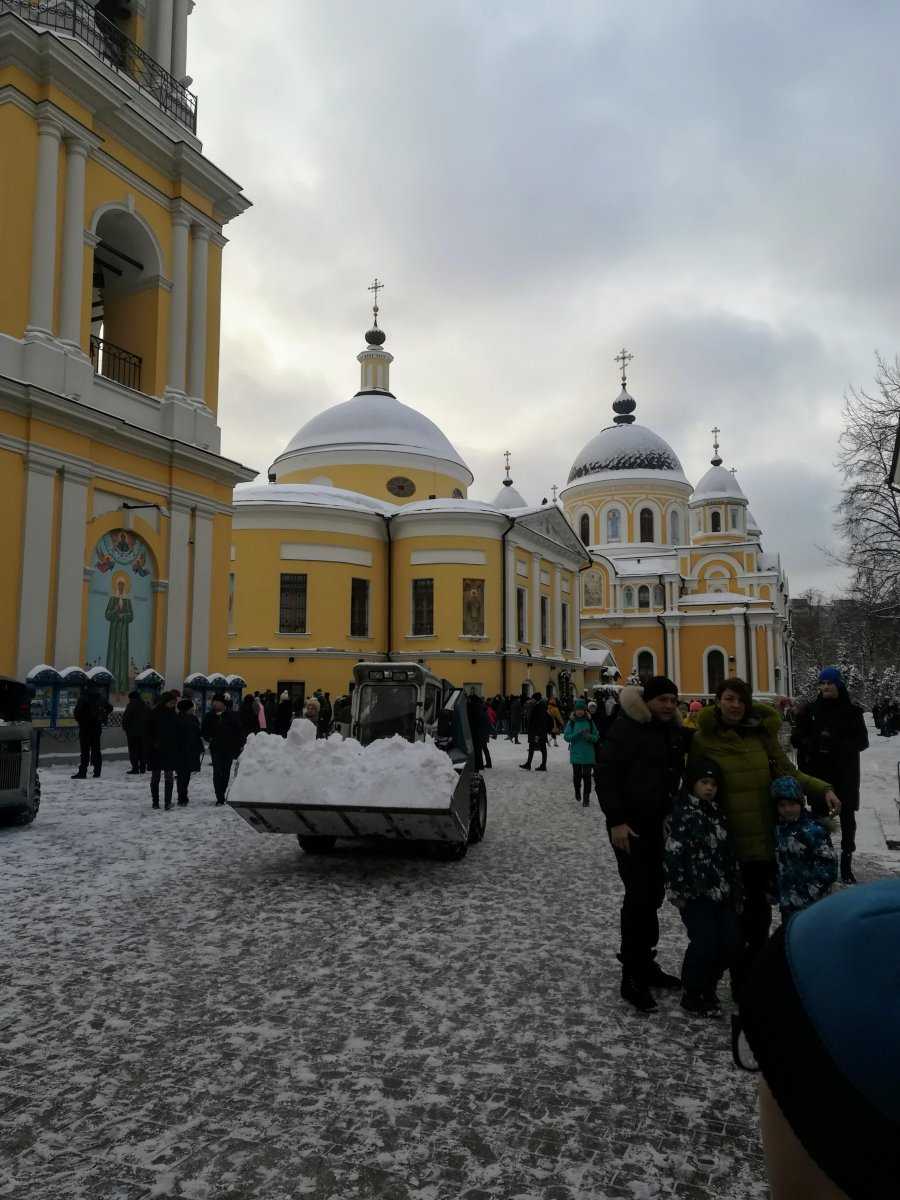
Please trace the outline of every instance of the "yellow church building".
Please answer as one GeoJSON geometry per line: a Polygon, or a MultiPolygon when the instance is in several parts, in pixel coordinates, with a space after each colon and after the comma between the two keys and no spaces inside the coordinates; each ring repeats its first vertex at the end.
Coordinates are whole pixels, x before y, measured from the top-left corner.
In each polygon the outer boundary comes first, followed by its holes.
{"type": "Polygon", "coordinates": [[[5,571],[0,582],[0,672],[23,676],[40,664],[108,668],[119,699],[149,665],[177,687],[194,672],[243,675],[253,689],[346,692],[357,660],[412,660],[484,694],[567,691],[662,671],[672,676],[686,695],[706,695],[727,674],[743,675],[766,697],[790,691],[787,585],[777,558],[764,552],[746,497],[715,451],[711,468],[693,489],[670,445],[635,421],[624,372],[614,420],[577,454],[559,503],[528,505],[508,476],[491,503],[468,497],[474,475],[435,423],[391,393],[391,362],[377,314],[359,355],[360,387],[351,398],[314,416],[276,456],[266,480],[221,454],[218,409],[219,313],[224,226],[249,206],[240,187],[203,154],[185,59],[191,0],[63,0],[53,5],[0,0],[0,454],[5,506],[0,542],[5,571]]]}

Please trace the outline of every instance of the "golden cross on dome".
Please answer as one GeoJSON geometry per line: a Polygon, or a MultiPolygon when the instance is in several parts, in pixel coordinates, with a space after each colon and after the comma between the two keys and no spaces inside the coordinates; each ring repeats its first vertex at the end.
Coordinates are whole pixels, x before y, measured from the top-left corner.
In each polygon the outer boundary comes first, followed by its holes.
{"type": "Polygon", "coordinates": [[[510,458],[511,452],[507,449],[504,453],[506,468],[506,475],[509,480],[510,477],[510,458]]]}
{"type": "Polygon", "coordinates": [[[621,364],[622,380],[622,388],[626,389],[626,367],[635,356],[623,347],[617,356],[613,360],[621,364]]]}
{"type": "Polygon", "coordinates": [[[557,499],[557,492],[558,490],[557,485],[552,485],[551,489],[553,497],[553,503],[556,503],[557,499]]]}
{"type": "Polygon", "coordinates": [[[379,309],[378,302],[378,293],[385,285],[375,277],[372,284],[368,288],[369,291],[374,293],[373,313],[374,315],[374,326],[377,327],[377,322],[379,309]]]}
{"type": "Polygon", "coordinates": [[[719,446],[718,436],[721,431],[718,427],[714,427],[711,431],[714,437],[714,452],[716,455],[718,454],[719,446]]]}

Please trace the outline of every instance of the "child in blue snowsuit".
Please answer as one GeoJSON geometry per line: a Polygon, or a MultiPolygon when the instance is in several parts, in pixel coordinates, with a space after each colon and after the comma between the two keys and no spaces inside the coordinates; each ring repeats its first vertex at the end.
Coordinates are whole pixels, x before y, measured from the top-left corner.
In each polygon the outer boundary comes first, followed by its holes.
{"type": "Polygon", "coordinates": [[[771,783],[771,793],[777,804],[778,818],[775,833],[777,880],[777,899],[783,921],[830,893],[837,878],[837,857],[828,832],[804,807],[804,795],[798,780],[790,776],[781,776],[771,783]]]}
{"type": "Polygon", "coordinates": [[[729,838],[722,806],[722,774],[716,762],[702,759],[691,764],[683,790],[673,806],[666,842],[664,863],[668,897],[679,911],[690,941],[682,965],[682,1008],[696,1016],[715,1016],[718,1012],[717,985],[724,972],[734,966],[739,955],[741,942],[738,914],[741,896],[740,869],[729,838]]]}
{"type": "Polygon", "coordinates": [[[595,744],[599,737],[596,727],[587,710],[587,703],[583,698],[575,699],[572,714],[563,731],[564,738],[568,744],[576,801],[581,801],[584,807],[588,807],[590,802],[591,781],[595,763],[595,744]]]}

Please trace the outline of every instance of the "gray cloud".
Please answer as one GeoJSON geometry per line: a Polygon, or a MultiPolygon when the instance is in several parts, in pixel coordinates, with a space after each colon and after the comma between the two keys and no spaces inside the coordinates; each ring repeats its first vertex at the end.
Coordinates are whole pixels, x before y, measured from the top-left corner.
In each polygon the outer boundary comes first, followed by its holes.
{"type": "Polygon", "coordinates": [[[537,500],[565,478],[576,452],[607,420],[617,387],[612,357],[624,340],[637,353],[631,377],[641,419],[671,441],[694,480],[708,465],[708,429],[716,422],[760,520],[773,513],[766,546],[782,549],[795,589],[834,574],[810,546],[821,542],[840,483],[832,465],[841,398],[846,385],[870,378],[875,346],[892,355],[900,312],[892,249],[900,237],[893,75],[900,13],[893,5],[793,2],[762,9],[700,3],[567,3],[386,0],[374,11],[343,0],[324,5],[271,0],[247,20],[243,3],[199,5],[191,19],[192,62],[207,153],[244,184],[256,207],[229,228],[223,312],[222,413],[225,451],[263,469],[312,412],[353,393],[371,275],[388,280],[383,305],[398,397],[436,419],[476,471],[475,495],[494,495],[508,445],[522,492],[537,500]],[[815,494],[790,491],[790,529],[777,516],[787,478],[807,482],[815,494]]]}

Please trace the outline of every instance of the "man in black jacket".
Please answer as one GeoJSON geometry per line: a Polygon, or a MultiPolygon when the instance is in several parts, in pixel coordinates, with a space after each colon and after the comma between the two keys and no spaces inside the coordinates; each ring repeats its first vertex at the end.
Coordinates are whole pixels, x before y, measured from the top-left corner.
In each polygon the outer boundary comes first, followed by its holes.
{"type": "Polygon", "coordinates": [[[129,692],[129,700],[123,713],[122,727],[126,737],[131,768],[126,774],[144,774],[146,769],[146,733],[149,709],[138,691],[129,692]]]}
{"type": "Polygon", "coordinates": [[[539,771],[546,771],[548,738],[554,724],[543,697],[537,695],[531,700],[526,722],[526,728],[528,739],[528,754],[526,763],[520,765],[521,769],[531,770],[531,764],[536,750],[541,754],[541,765],[535,769],[539,771]]]}
{"type": "Polygon", "coordinates": [[[102,766],[101,739],[103,727],[112,711],[112,707],[95,688],[89,688],[81,696],[75,706],[73,715],[78,725],[80,748],[80,765],[72,779],[86,779],[89,765],[93,767],[93,778],[100,778],[102,766]]]}
{"type": "Polygon", "coordinates": [[[659,937],[658,911],[664,901],[664,821],[681,786],[688,738],[677,717],[677,687],[671,680],[659,675],[648,680],[642,691],[639,687],[624,688],[620,697],[621,711],[599,750],[597,768],[599,798],[625,890],[621,911],[621,996],[640,1011],[649,1012],[656,1008],[650,987],[678,988],[681,980],[664,972],[654,958],[659,937]]]}
{"type": "Polygon", "coordinates": [[[860,801],[860,754],[869,744],[863,709],[851,699],[838,669],[834,667],[826,667],[819,676],[819,696],[798,715],[791,737],[792,744],[798,749],[798,766],[800,770],[821,779],[827,779],[840,800],[841,844],[841,879],[844,884],[857,883],[852,870],[852,855],[855,850],[856,816],[860,801]]]}
{"type": "Polygon", "coordinates": [[[209,744],[213,768],[213,782],[217,805],[224,805],[233,762],[240,754],[244,745],[245,737],[238,716],[227,706],[225,693],[214,693],[210,710],[204,716],[201,728],[201,736],[209,744]]]}

